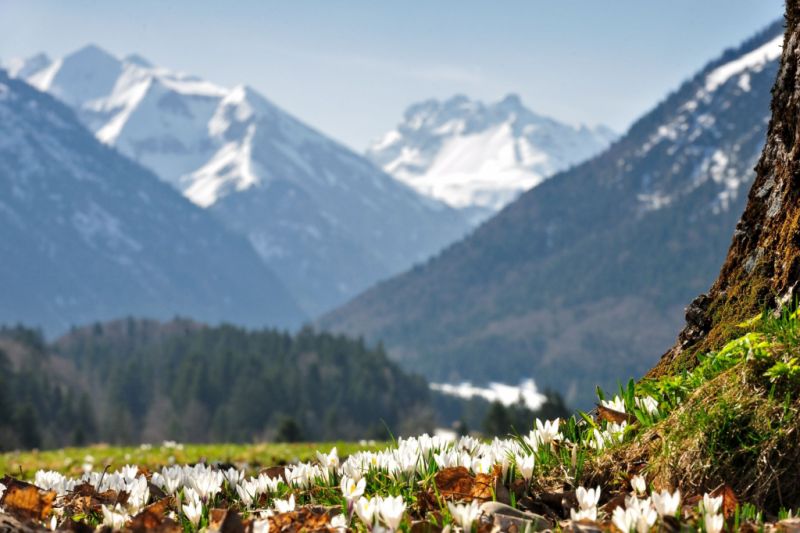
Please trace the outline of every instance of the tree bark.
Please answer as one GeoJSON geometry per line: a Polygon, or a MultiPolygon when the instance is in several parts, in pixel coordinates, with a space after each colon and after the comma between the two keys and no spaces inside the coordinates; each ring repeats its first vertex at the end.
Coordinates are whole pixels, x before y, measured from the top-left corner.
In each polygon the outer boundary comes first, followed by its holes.
{"type": "Polygon", "coordinates": [[[800,0],[786,0],[786,29],[779,73],[772,91],[771,118],[765,147],[756,169],[757,175],[749,194],[747,206],[736,228],[726,260],[717,279],[707,294],[699,295],[686,310],[686,325],[674,346],[666,353],[648,375],[653,377],[692,367],[696,362],[695,354],[717,349],[736,334],[736,324],[753,317],[765,309],[778,309],[793,302],[800,290],[800,152],[799,126],[800,114],[800,0]]]}

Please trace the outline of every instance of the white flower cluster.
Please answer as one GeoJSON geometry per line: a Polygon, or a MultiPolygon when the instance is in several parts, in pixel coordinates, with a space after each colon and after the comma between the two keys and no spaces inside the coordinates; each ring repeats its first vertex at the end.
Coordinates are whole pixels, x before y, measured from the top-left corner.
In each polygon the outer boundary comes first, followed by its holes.
{"type": "MultiPolygon", "coordinates": [[[[507,482],[518,476],[529,483],[534,476],[537,464],[550,465],[564,458],[564,451],[571,451],[572,464],[575,468],[577,449],[582,446],[600,448],[621,440],[626,427],[624,422],[617,424],[602,422],[572,443],[567,436],[577,433],[569,421],[564,433],[560,419],[549,421],[536,420],[534,428],[525,436],[484,442],[467,435],[456,440],[430,435],[399,439],[396,446],[379,451],[360,451],[341,461],[335,447],[327,453],[316,452],[316,460],[286,466],[280,476],[263,473],[248,477],[243,469],[233,468],[222,469],[204,464],[189,466],[166,466],[151,476],[150,483],[176,499],[178,513],[197,528],[206,523],[209,509],[223,492],[226,501],[234,501],[254,519],[253,531],[267,532],[271,515],[294,511],[305,499],[304,492],[314,488],[339,489],[346,504],[346,513],[332,518],[331,527],[340,530],[349,529],[355,516],[373,533],[399,528],[405,516],[406,502],[394,489],[430,479],[432,473],[446,468],[463,467],[475,474],[499,473],[507,482]],[[368,480],[373,478],[394,481],[380,494],[368,494],[368,480]]],[[[125,491],[129,496],[124,506],[103,507],[103,524],[119,530],[150,501],[148,481],[135,466],[126,466],[115,472],[87,472],[75,480],[54,472],[37,471],[34,482],[37,486],[64,496],[81,483],[90,483],[98,492],[125,491]]],[[[609,517],[615,526],[624,532],[648,530],[660,517],[677,515],[680,507],[680,492],[653,492],[647,497],[648,487],[644,479],[636,475],[631,481],[632,493],[609,517]]],[[[578,487],[576,491],[577,507],[570,511],[571,521],[597,521],[601,489],[578,487]]],[[[479,503],[447,502],[453,528],[468,531],[481,515],[479,503]]],[[[705,527],[710,533],[718,533],[723,524],[717,499],[706,498],[702,508],[705,527]]],[[[657,414],[659,405],[651,397],[635,398],[637,409],[644,413],[657,414]]],[[[625,414],[625,401],[617,396],[603,406],[625,414]]]]}
{"type": "MultiPolygon", "coordinates": [[[[497,467],[505,477],[513,466],[527,481],[532,477],[536,460],[534,451],[563,439],[557,421],[538,422],[534,430],[521,441],[513,439],[495,439],[487,444],[467,435],[455,442],[438,436],[423,435],[399,440],[396,447],[376,452],[364,451],[353,454],[344,462],[340,461],[336,448],[327,453],[317,453],[317,461],[290,465],[284,468],[283,477],[271,477],[264,473],[248,478],[242,470],[233,468],[222,470],[201,463],[191,466],[167,466],[152,475],[150,482],[167,494],[176,498],[180,510],[188,521],[197,527],[214,498],[227,487],[231,494],[237,496],[242,506],[261,518],[258,528],[263,531],[266,518],[275,513],[285,513],[295,509],[295,495],[288,493],[293,489],[307,490],[313,487],[339,487],[349,507],[351,516],[356,515],[374,531],[398,529],[407,507],[401,496],[392,495],[365,495],[366,477],[369,473],[380,473],[396,481],[411,483],[427,476],[433,470],[462,466],[475,473],[490,473],[497,467]],[[257,508],[265,494],[272,500],[270,508],[257,508]],[[287,494],[286,499],[277,498],[280,493],[287,494]]],[[[43,489],[55,491],[58,496],[64,496],[81,483],[89,483],[99,492],[110,490],[127,492],[129,497],[125,506],[103,507],[103,524],[115,529],[121,528],[148,503],[150,493],[147,480],[136,467],[128,465],[115,472],[87,472],[75,480],[53,471],[40,471],[35,474],[34,484],[43,489]]],[[[478,507],[471,505],[454,505],[450,509],[457,527],[465,529],[479,516],[478,507]]],[[[335,518],[337,527],[348,528],[350,519],[344,516],[335,518]]],[[[181,446],[170,443],[170,448],[181,446]]],[[[95,463],[93,458],[86,463],[95,463]]]]}
{"type": "MultiPolygon", "coordinates": [[[[608,423],[607,427],[602,430],[595,428],[588,437],[586,443],[588,446],[596,450],[601,450],[610,445],[622,442],[628,425],[626,421],[618,422],[614,422],[608,423]]],[[[635,397],[634,402],[636,408],[650,416],[655,416],[659,414],[658,405],[658,401],[651,396],[635,397]]],[[[604,400],[600,402],[602,406],[622,414],[629,414],[626,410],[625,402],[621,397],[616,396],[611,400],[604,400]]]]}
{"type": "Polygon", "coordinates": [[[134,466],[127,465],[118,471],[111,473],[86,472],[80,479],[72,479],[54,471],[36,471],[33,483],[41,489],[55,492],[58,497],[63,497],[81,484],[88,483],[98,492],[104,492],[110,490],[117,492],[125,491],[128,495],[125,506],[117,504],[112,508],[102,506],[103,518],[103,524],[118,529],[134,515],[142,510],[147,504],[150,497],[150,492],[146,477],[140,474],[138,468],[134,466]]]}
{"type": "Polygon", "coordinates": [[[354,509],[358,517],[367,528],[374,533],[379,533],[384,526],[393,532],[398,529],[405,513],[406,508],[406,504],[401,496],[391,497],[384,497],[378,496],[367,498],[362,496],[356,501],[354,509]]]}
{"type": "MultiPolygon", "coordinates": [[[[634,476],[631,480],[632,493],[625,498],[625,505],[616,506],[612,513],[611,520],[614,526],[624,533],[648,533],[659,518],[672,517],[680,517],[681,494],[678,490],[672,493],[665,490],[652,492],[650,496],[646,498],[647,486],[645,479],[640,476],[634,476]]],[[[578,509],[571,509],[571,521],[587,520],[596,521],[598,514],[597,505],[601,496],[600,488],[588,489],[579,486],[576,491],[578,509]]],[[[713,497],[706,493],[698,506],[703,517],[706,533],[720,533],[724,526],[724,517],[720,512],[723,496],[713,497]]]]}

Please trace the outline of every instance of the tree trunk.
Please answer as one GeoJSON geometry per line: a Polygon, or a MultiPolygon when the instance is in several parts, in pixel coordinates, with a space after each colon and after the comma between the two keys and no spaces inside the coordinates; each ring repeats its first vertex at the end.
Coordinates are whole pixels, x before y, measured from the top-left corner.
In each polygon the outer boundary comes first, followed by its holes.
{"type": "Polygon", "coordinates": [[[649,375],[658,376],[684,368],[691,368],[696,362],[695,354],[718,348],[734,335],[737,324],[756,315],[765,309],[778,309],[793,302],[800,292],[800,152],[799,126],[800,114],[800,0],[786,0],[786,30],[780,68],[772,93],[772,115],[765,147],[756,169],[757,176],[750,191],[747,206],[736,228],[726,260],[716,281],[708,293],[698,296],[686,310],[687,324],[679,336],[676,345],[665,354],[649,375]]]}

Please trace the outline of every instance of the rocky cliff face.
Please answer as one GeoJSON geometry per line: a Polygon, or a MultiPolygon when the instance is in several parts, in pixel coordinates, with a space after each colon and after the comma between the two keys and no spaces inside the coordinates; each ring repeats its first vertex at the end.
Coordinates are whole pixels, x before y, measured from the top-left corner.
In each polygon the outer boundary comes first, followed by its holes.
{"type": "Polygon", "coordinates": [[[694,353],[718,347],[731,336],[736,324],[753,316],[766,308],[775,309],[791,303],[797,296],[800,283],[800,148],[798,122],[800,117],[800,4],[796,0],[788,0],[787,6],[786,29],[780,67],[772,93],[772,116],[768,130],[767,143],[756,168],[757,176],[750,191],[745,211],[737,225],[727,257],[718,277],[708,293],[698,296],[686,310],[686,324],[675,346],[664,355],[650,375],[657,375],[694,364],[694,353]]]}

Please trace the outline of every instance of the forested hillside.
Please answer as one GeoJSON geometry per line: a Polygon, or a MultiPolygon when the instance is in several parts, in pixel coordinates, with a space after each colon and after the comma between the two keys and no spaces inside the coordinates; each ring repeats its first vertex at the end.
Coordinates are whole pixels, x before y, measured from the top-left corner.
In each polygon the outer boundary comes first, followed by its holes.
{"type": "Polygon", "coordinates": [[[231,326],[210,327],[183,320],[162,323],[132,319],[75,329],[48,347],[36,332],[22,328],[4,329],[0,335],[0,365],[14,369],[0,373],[0,401],[11,406],[1,410],[0,428],[8,428],[1,443],[4,448],[64,445],[99,441],[134,444],[160,441],[167,438],[190,442],[364,438],[384,438],[390,430],[403,433],[433,429],[433,416],[427,384],[422,378],[406,374],[388,360],[381,349],[369,349],[360,341],[304,330],[295,335],[275,330],[250,331],[231,326]]]}

